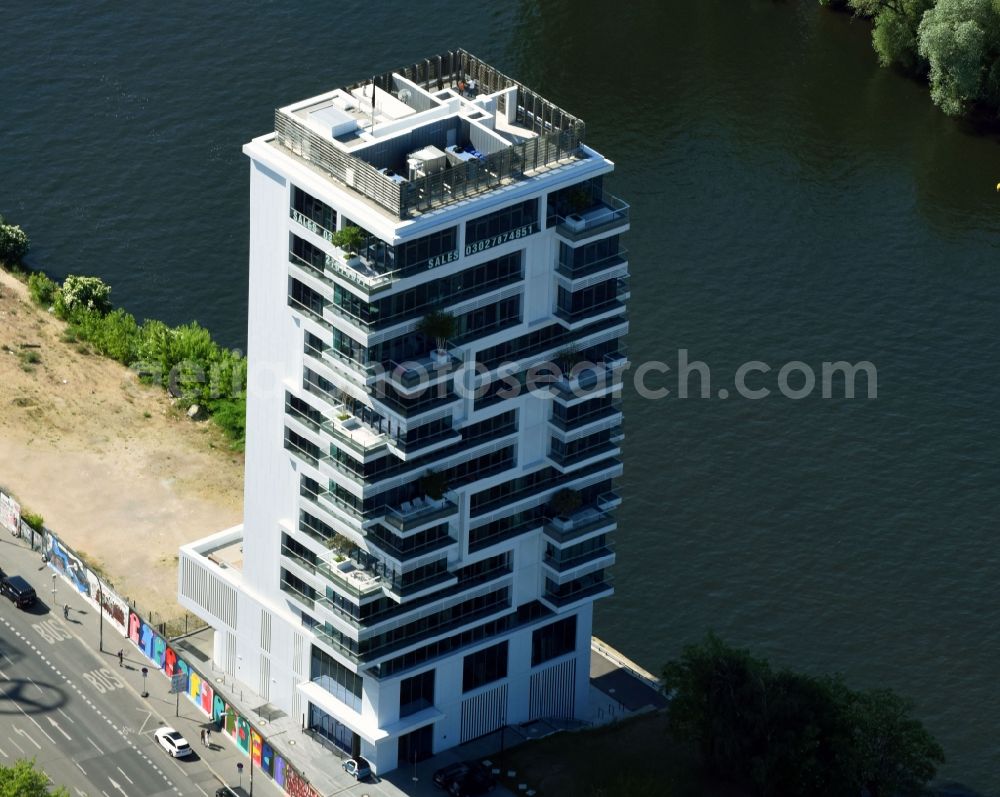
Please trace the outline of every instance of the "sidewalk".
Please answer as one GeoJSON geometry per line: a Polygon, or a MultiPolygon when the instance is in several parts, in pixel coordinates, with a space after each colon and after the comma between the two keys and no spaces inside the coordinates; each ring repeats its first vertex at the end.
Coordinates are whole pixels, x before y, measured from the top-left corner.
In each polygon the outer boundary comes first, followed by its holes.
{"type": "MultiPolygon", "coordinates": [[[[298,718],[276,715],[265,699],[212,665],[212,630],[208,628],[168,643],[207,677],[237,712],[250,721],[270,744],[324,797],[335,794],[350,797],[438,797],[443,792],[433,785],[431,775],[438,769],[458,761],[477,760],[485,762],[497,772],[505,771],[504,751],[557,732],[576,731],[664,707],[666,703],[653,676],[600,640],[592,639],[590,716],[587,721],[563,720],[539,720],[502,729],[412,765],[405,765],[386,775],[360,784],[341,769],[346,753],[300,727],[298,718]]],[[[104,653],[91,650],[109,669],[118,673],[137,696],[143,693],[142,667],[147,668],[145,701],[155,718],[181,731],[215,778],[214,783],[190,783],[208,797],[214,797],[215,787],[225,784],[241,797],[250,793],[252,769],[254,793],[268,797],[280,797],[287,793],[262,771],[258,771],[229,735],[220,731],[187,697],[170,694],[170,680],[109,622],[104,621],[104,653]],[[211,746],[201,746],[201,730],[211,730],[211,746]],[[118,670],[117,650],[124,650],[124,666],[118,670]],[[242,779],[236,766],[243,763],[242,779]]],[[[71,611],[85,611],[93,615],[91,604],[60,578],[55,613],[68,601],[71,611]]],[[[80,629],[89,646],[97,648],[97,629],[80,629]]],[[[531,784],[521,784],[515,776],[511,779],[521,794],[534,795],[531,784]]],[[[22,540],[17,546],[29,560],[36,556],[22,540]]],[[[500,785],[494,794],[507,796],[512,793],[500,785]]],[[[40,596],[45,596],[45,587],[41,585],[40,596]]]]}

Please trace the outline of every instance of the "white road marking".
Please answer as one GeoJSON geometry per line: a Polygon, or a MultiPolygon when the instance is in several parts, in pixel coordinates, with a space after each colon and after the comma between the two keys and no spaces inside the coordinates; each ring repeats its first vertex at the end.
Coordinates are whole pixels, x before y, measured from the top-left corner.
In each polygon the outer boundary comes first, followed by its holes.
{"type": "MultiPolygon", "coordinates": [[[[45,732],[45,731],[34,718],[27,714],[19,705],[15,704],[19,711],[36,726],[41,733],[51,742],[55,745],[55,740],[45,732]]],[[[15,726],[15,731],[19,730],[15,726]]]]}
{"type": "Polygon", "coordinates": [[[25,750],[18,745],[16,741],[15,741],[10,737],[8,737],[9,741],[19,750],[21,751],[22,755],[26,755],[26,754],[25,750]]]}
{"type": "Polygon", "coordinates": [[[114,789],[121,793],[124,797],[128,797],[128,794],[123,790],[122,786],[109,776],[108,778],[114,789]]]}
{"type": "Polygon", "coordinates": [[[196,788],[206,797],[208,797],[208,793],[204,791],[201,787],[196,784],[195,783],[196,788]]]}
{"type": "Polygon", "coordinates": [[[106,796],[104,797],[110,797],[106,791],[102,790],[102,794],[106,796]]]}
{"type": "Polygon", "coordinates": [[[0,755],[1,755],[6,758],[8,758],[9,757],[7,753],[1,748],[0,749],[0,755]]]}
{"type": "Polygon", "coordinates": [[[78,797],[88,797],[88,795],[77,787],[74,787],[74,791],[75,790],[78,797]]]}
{"type": "Polygon", "coordinates": [[[74,763],[80,770],[86,776],[86,772],[79,762],[74,761],[74,763]]]}
{"type": "Polygon", "coordinates": [[[89,737],[87,737],[87,741],[90,742],[101,755],[104,755],[104,751],[89,737]]]}
{"type": "Polygon", "coordinates": [[[2,671],[0,671],[0,677],[1,677],[5,680],[12,680],[2,671]]]}
{"type": "Polygon", "coordinates": [[[41,746],[26,732],[15,726],[14,727],[14,731],[20,735],[28,739],[31,743],[35,745],[38,750],[41,750],[41,746]]]}
{"type": "Polygon", "coordinates": [[[116,768],[129,783],[132,784],[134,783],[129,777],[121,768],[116,766],[116,768]]]}
{"type": "Polygon", "coordinates": [[[72,739],[67,732],[63,730],[53,718],[50,716],[47,718],[50,724],[64,736],[67,740],[71,741],[72,739]]]}
{"type": "Polygon", "coordinates": [[[56,709],[70,722],[74,724],[75,724],[75,721],[60,708],[56,709]]]}
{"type": "Polygon", "coordinates": [[[35,687],[40,693],[44,694],[44,691],[30,676],[26,676],[27,678],[35,687]]]}

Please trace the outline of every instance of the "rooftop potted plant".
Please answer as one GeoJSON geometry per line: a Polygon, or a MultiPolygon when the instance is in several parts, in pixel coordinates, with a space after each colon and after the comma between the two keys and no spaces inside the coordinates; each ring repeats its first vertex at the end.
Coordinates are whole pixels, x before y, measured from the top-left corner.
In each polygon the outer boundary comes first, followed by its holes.
{"type": "Polygon", "coordinates": [[[564,521],[568,521],[570,517],[582,504],[582,498],[579,492],[570,488],[563,488],[556,492],[550,499],[549,506],[557,518],[564,521]]]}
{"type": "Polygon", "coordinates": [[[430,470],[420,478],[420,488],[427,496],[436,501],[444,497],[444,494],[447,488],[447,480],[444,474],[433,470],[430,470]]]}
{"type": "Polygon", "coordinates": [[[358,226],[348,225],[333,233],[331,237],[331,241],[334,245],[343,250],[346,258],[350,261],[358,258],[358,253],[364,242],[364,234],[358,226]]]}
{"type": "Polygon", "coordinates": [[[418,330],[426,336],[435,340],[436,348],[434,355],[437,362],[446,363],[450,360],[446,348],[448,339],[454,335],[457,327],[456,319],[452,314],[445,311],[435,310],[424,316],[419,325],[418,330]]]}

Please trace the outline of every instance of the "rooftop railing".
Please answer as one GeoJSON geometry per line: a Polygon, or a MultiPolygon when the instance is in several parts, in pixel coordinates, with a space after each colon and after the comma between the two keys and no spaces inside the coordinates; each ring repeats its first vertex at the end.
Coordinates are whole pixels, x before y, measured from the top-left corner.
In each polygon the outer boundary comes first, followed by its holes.
{"type": "MultiPolygon", "coordinates": [[[[401,219],[498,187],[509,179],[520,179],[528,172],[571,157],[579,157],[585,134],[584,123],[464,50],[459,49],[428,58],[411,66],[394,71],[430,90],[455,85],[460,80],[475,80],[483,93],[492,93],[512,87],[517,87],[515,116],[518,125],[531,129],[536,134],[533,138],[427,176],[400,183],[383,173],[379,167],[396,165],[388,163],[373,164],[338,147],[333,140],[314,131],[291,111],[279,109],[275,112],[276,142],[401,219]]],[[[384,91],[394,91],[393,71],[374,77],[374,84],[384,91]]],[[[506,97],[501,95],[497,112],[506,112],[506,97]]]]}

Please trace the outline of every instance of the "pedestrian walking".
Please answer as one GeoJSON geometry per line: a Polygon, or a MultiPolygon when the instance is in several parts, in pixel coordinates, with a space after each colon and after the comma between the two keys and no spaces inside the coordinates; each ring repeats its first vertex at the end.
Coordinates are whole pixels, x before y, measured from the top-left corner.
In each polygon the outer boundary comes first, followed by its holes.
{"type": "Polygon", "coordinates": [[[211,746],[210,741],[210,729],[207,729],[205,732],[206,745],[210,747],[211,746]]]}
{"type": "Polygon", "coordinates": [[[69,612],[69,608],[68,604],[64,604],[63,612],[64,616],[64,619],[68,619],[69,612]]]}
{"type": "Polygon", "coordinates": [[[119,664],[120,667],[123,667],[123,649],[120,649],[117,655],[118,656],[119,664]]]}
{"type": "Polygon", "coordinates": [[[200,732],[200,740],[203,746],[207,745],[206,744],[206,732],[203,728],[200,732]]]}

